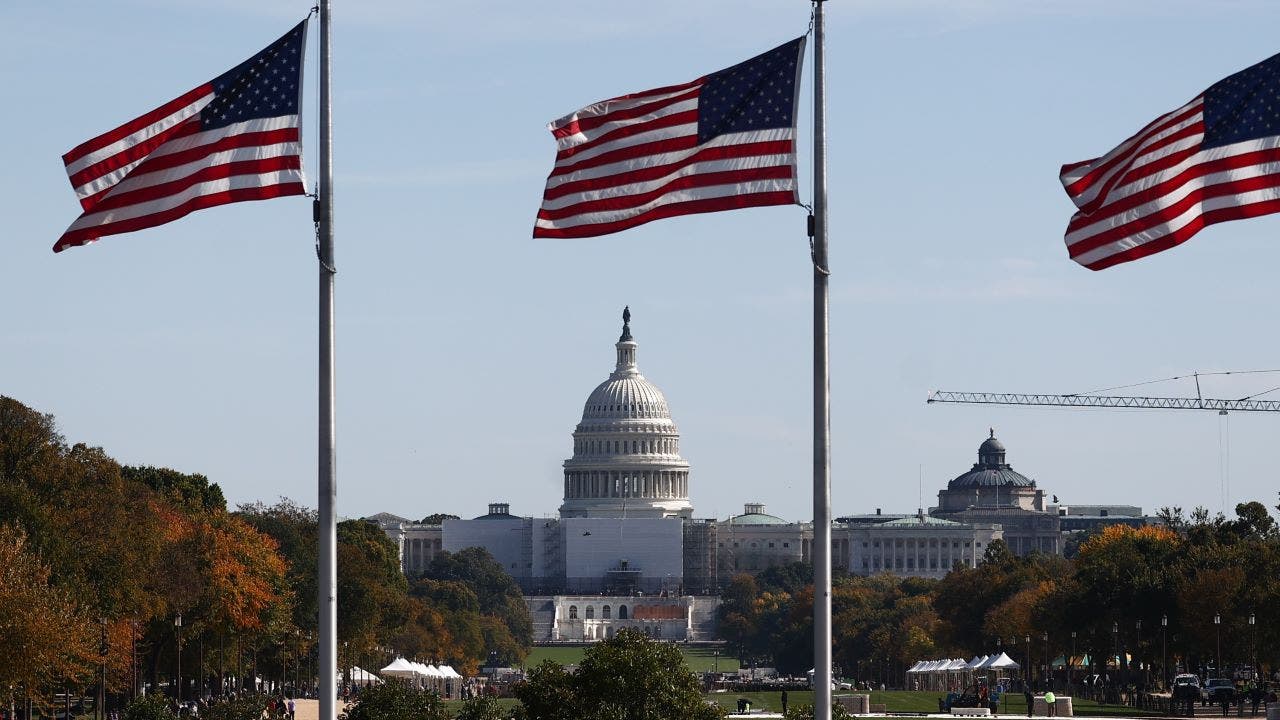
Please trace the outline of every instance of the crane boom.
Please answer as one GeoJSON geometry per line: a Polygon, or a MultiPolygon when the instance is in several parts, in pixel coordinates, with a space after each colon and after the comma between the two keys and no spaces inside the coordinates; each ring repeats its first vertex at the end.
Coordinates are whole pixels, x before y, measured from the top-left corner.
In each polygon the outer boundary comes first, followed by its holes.
{"type": "Polygon", "coordinates": [[[929,394],[927,403],[944,403],[1108,408],[1207,410],[1259,412],[1280,412],[1280,401],[1243,399],[1233,400],[1202,398],[1125,396],[1069,395],[1008,393],[957,392],[937,390],[929,394]]]}

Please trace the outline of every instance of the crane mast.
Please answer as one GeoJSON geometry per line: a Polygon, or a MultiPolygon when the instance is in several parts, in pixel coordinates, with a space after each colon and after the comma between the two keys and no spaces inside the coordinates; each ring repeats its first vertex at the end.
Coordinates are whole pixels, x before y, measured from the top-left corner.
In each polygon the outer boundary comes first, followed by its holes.
{"type": "Polygon", "coordinates": [[[929,404],[940,403],[1073,407],[1092,408],[1165,409],[1214,411],[1270,412],[1280,412],[1280,401],[1244,399],[1234,400],[1204,398],[1168,397],[1034,394],[1012,393],[959,392],[938,390],[930,393],[927,400],[929,404]]]}

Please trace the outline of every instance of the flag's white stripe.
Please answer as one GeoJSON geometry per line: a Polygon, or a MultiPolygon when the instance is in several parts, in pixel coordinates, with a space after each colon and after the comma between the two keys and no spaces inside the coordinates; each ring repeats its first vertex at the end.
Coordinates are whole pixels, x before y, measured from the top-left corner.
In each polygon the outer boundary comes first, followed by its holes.
{"type": "Polygon", "coordinates": [[[169,115],[119,140],[76,159],[66,165],[67,175],[72,175],[90,166],[115,155],[194,116],[215,97],[212,91],[169,115]]]}
{"type": "Polygon", "coordinates": [[[115,197],[125,193],[182,179],[206,168],[236,162],[277,157],[302,156],[302,143],[291,141],[281,143],[230,149],[197,158],[188,163],[161,171],[142,174],[128,178],[116,186],[103,199],[115,197]]]}
{"type": "MultiPolygon", "coordinates": [[[[1107,202],[1088,216],[1100,222],[1106,219],[1109,213],[1116,213],[1118,204],[1130,197],[1172,180],[1189,170],[1208,162],[1257,151],[1280,148],[1280,136],[1246,141],[1199,152],[1185,158],[1177,164],[1117,187],[1107,195],[1107,202]]],[[[1162,197],[1176,191],[1171,190],[1163,193],[1162,197]]],[[[1071,232],[1077,232],[1085,228],[1081,227],[1071,232]]]]}
{"type": "Polygon", "coordinates": [[[259,132],[294,127],[298,126],[298,114],[277,117],[256,119],[231,124],[224,127],[173,139],[161,145],[146,156],[94,181],[85,184],[76,189],[78,197],[85,197],[95,194],[120,182],[137,166],[149,159],[184,151],[203,145],[214,143],[227,136],[251,132],[259,132]]]}
{"type": "Polygon", "coordinates": [[[795,134],[792,128],[775,128],[773,129],[724,134],[716,137],[705,143],[689,149],[664,153],[659,153],[578,170],[573,172],[549,177],[545,188],[551,189],[566,183],[605,177],[651,167],[675,163],[708,148],[762,142],[793,140],[795,134]]]}
{"type": "Polygon", "coordinates": [[[795,192],[795,180],[777,179],[775,180],[754,181],[690,189],[665,194],[644,205],[622,210],[581,214],[556,220],[537,219],[536,226],[546,229],[561,229],[583,225],[621,221],[641,215],[655,208],[666,205],[696,200],[784,191],[795,192]]]}
{"type": "MultiPolygon", "coordinates": [[[[1132,168],[1144,165],[1163,157],[1174,150],[1168,147],[1149,152],[1152,146],[1172,134],[1180,131],[1191,125],[1202,121],[1202,113],[1197,112],[1184,120],[1144,139],[1129,151],[1123,161],[1118,162],[1102,175],[1096,178],[1079,194],[1071,198],[1079,208],[1095,200],[1099,194],[1106,190],[1111,179],[1118,174],[1126,173],[1132,168]]],[[[1108,155],[1084,168],[1086,172],[1103,165],[1114,153],[1108,155]]],[[[1185,106],[1161,118],[1160,123],[1164,122],[1169,118],[1189,109],[1185,106]]]]}
{"type": "Polygon", "coordinates": [[[615,140],[589,149],[582,152],[557,161],[555,168],[570,167],[584,160],[592,158],[604,153],[653,142],[697,135],[697,122],[687,124],[658,129],[615,140]]]}
{"type": "Polygon", "coordinates": [[[1142,141],[1145,132],[1194,107],[1203,103],[1202,96],[1158,118],[1150,123],[1141,130],[1104,155],[1084,165],[1078,167],[1062,175],[1062,184],[1067,185],[1077,181],[1099,166],[1130,151],[1136,144],[1142,141]]]}
{"type": "Polygon", "coordinates": [[[149,157],[159,157],[215,142],[227,136],[299,127],[299,114],[292,114],[274,117],[253,119],[174,139],[157,148],[149,157]]]}
{"type": "Polygon", "coordinates": [[[1177,187],[1170,189],[1151,201],[1120,212],[1114,212],[1114,204],[1124,198],[1175,178],[1182,173],[1201,164],[1228,157],[1263,150],[1280,148],[1280,136],[1231,144],[1196,153],[1177,165],[1142,180],[1119,188],[1108,196],[1109,203],[1088,216],[1095,221],[1067,233],[1066,240],[1069,245],[1178,202],[1196,189],[1247,178],[1280,173],[1280,163],[1274,162],[1257,164],[1191,178],[1177,187]]]}
{"type": "Polygon", "coordinates": [[[547,127],[552,131],[565,126],[574,121],[588,118],[592,118],[648,104],[670,99],[694,90],[699,86],[691,86],[673,92],[636,98],[617,98],[596,102],[551,122],[547,127]]]}
{"type": "Polygon", "coordinates": [[[699,101],[697,97],[669,104],[646,114],[629,118],[608,121],[594,128],[556,139],[558,151],[592,141],[603,136],[608,133],[624,128],[644,124],[674,114],[697,109],[699,101]]]}
{"type": "Polygon", "coordinates": [[[1126,211],[1110,215],[1068,234],[1065,239],[1069,247],[1076,244],[1125,224],[1136,221],[1174,205],[1201,189],[1251,178],[1280,174],[1280,162],[1272,162],[1209,174],[1191,179],[1153,200],[1126,211]]]}
{"type": "Polygon", "coordinates": [[[68,228],[68,232],[94,227],[105,226],[113,223],[154,214],[175,208],[196,197],[232,190],[265,187],[294,182],[306,183],[301,170],[283,170],[266,173],[256,173],[215,180],[194,185],[179,193],[154,200],[101,212],[87,214],[78,219],[68,228]]]}
{"type": "Polygon", "coordinates": [[[1081,265],[1088,265],[1115,254],[1162,238],[1182,228],[1199,216],[1207,212],[1226,208],[1237,207],[1280,199],[1280,188],[1266,188],[1260,190],[1208,199],[1189,208],[1183,213],[1167,222],[1142,232],[1123,238],[1072,258],[1081,265]]]}
{"type": "Polygon", "coordinates": [[[747,157],[698,162],[685,166],[654,180],[630,183],[575,193],[543,202],[542,210],[554,210],[585,202],[590,202],[610,198],[642,194],[656,190],[676,179],[700,174],[771,167],[791,167],[793,156],[788,154],[747,157]]]}

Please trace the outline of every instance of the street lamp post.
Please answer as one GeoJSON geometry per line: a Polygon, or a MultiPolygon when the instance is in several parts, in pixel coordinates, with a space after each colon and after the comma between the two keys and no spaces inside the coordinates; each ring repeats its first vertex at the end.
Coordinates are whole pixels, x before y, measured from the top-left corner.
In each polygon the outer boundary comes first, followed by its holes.
{"type": "Polygon", "coordinates": [[[1169,676],[1167,664],[1167,633],[1168,619],[1167,614],[1163,614],[1161,620],[1162,650],[1162,676],[1165,687],[1169,688],[1169,676]]]}
{"type": "Polygon", "coordinates": [[[1076,654],[1076,646],[1077,632],[1073,630],[1071,633],[1072,642],[1071,649],[1071,656],[1068,661],[1068,686],[1070,692],[1074,685],[1074,657],[1076,654]]]}
{"type": "Polygon", "coordinates": [[[181,635],[182,629],[182,617],[180,613],[176,616],[174,623],[176,635],[176,643],[177,647],[176,656],[176,674],[175,697],[180,707],[182,700],[181,656],[182,654],[182,639],[181,635]]]}
{"type": "Polygon", "coordinates": [[[1113,626],[1112,630],[1113,636],[1113,644],[1115,668],[1115,677],[1110,678],[1111,684],[1114,684],[1118,681],[1120,672],[1120,656],[1118,642],[1118,622],[1113,622],[1113,626]]]}
{"type": "MultiPolygon", "coordinates": [[[[1141,637],[1142,619],[1137,619],[1135,624],[1136,632],[1135,659],[1141,663],[1141,654],[1142,650],[1141,643],[1141,637]]],[[[1148,680],[1146,665],[1142,665],[1142,675],[1144,686],[1148,680]]]]}
{"type": "Polygon", "coordinates": [[[1049,636],[1046,630],[1045,632],[1042,632],[1042,638],[1044,654],[1044,660],[1045,668],[1044,677],[1046,681],[1046,690],[1049,689],[1048,682],[1052,675],[1052,660],[1048,644],[1049,636]]]}
{"type": "Polygon", "coordinates": [[[1024,638],[1026,646],[1026,651],[1025,662],[1026,666],[1024,674],[1029,687],[1034,676],[1031,673],[1031,665],[1030,646],[1031,638],[1028,633],[1024,638]]]}
{"type": "Polygon", "coordinates": [[[1248,623],[1250,628],[1251,640],[1251,648],[1250,659],[1251,665],[1250,676],[1250,680],[1257,676],[1256,647],[1256,620],[1255,615],[1252,611],[1248,618],[1248,623]]]}
{"type": "Polygon", "coordinates": [[[1213,621],[1215,626],[1216,639],[1217,643],[1217,664],[1215,670],[1220,677],[1222,675],[1221,648],[1220,628],[1221,622],[1220,614],[1215,613],[1213,621]]]}

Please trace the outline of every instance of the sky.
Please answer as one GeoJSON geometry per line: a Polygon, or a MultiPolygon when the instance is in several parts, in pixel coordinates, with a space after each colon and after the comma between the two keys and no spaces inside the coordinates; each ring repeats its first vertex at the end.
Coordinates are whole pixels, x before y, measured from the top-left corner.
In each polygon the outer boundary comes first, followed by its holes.
{"type": "MultiPolygon", "coordinates": [[[[804,34],[811,6],[799,0],[651,0],[643,3],[378,0],[334,0],[334,69],[338,514],[352,518],[385,511],[416,519],[437,512],[479,516],[490,502],[508,502],[516,515],[551,516],[562,501],[562,465],[587,396],[612,371],[622,308],[630,305],[641,373],[663,390],[682,435],[696,517],[727,517],[753,501],[790,520],[812,519],[812,280],[802,208],[772,207],[663,220],[611,236],[582,240],[531,240],[532,224],[555,148],[545,123],[599,99],[695,79],[804,34]]],[[[1189,374],[1280,369],[1280,338],[1269,319],[1280,306],[1280,215],[1213,226],[1175,250],[1097,273],[1069,261],[1061,238],[1072,208],[1056,177],[1061,164],[1095,157],[1223,77],[1274,54],[1279,5],[1259,0],[833,0],[826,5],[833,513],[912,512],[972,465],[990,428],[1007,447],[1009,463],[1063,503],[1228,508],[1245,499],[1276,503],[1280,415],[926,405],[930,389],[1069,394],[1189,374]]],[[[55,2],[11,0],[0,6],[0,73],[7,166],[1,175],[0,392],[54,417],[68,441],[96,445],[121,462],[206,474],[231,503],[316,502],[317,267],[307,198],[229,205],[55,255],[50,246],[79,213],[60,154],[232,68],[298,23],[311,4],[270,0],[55,2]]],[[[1204,396],[1239,398],[1280,386],[1280,373],[1204,376],[1204,396]]],[[[799,124],[801,197],[812,200],[812,56],[807,60],[799,124]]],[[[304,115],[307,170],[315,181],[317,23],[312,24],[304,115]]],[[[1131,388],[1146,395],[1195,395],[1186,380],[1131,388]]]]}

